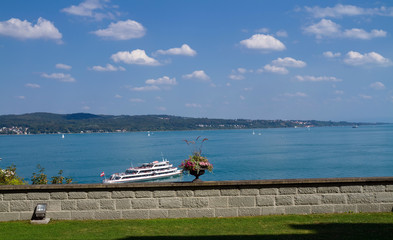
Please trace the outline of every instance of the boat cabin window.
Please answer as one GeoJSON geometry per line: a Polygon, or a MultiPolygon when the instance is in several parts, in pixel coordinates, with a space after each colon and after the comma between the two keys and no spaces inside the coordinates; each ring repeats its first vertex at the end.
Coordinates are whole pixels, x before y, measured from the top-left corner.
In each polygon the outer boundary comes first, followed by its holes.
{"type": "Polygon", "coordinates": [[[126,169],[125,174],[134,174],[138,172],[134,170],[133,170],[127,170],[126,169]]]}

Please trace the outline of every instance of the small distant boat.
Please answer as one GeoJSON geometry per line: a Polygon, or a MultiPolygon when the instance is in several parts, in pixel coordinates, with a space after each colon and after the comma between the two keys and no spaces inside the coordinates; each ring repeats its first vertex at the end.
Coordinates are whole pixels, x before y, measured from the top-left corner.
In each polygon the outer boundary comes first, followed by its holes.
{"type": "Polygon", "coordinates": [[[169,163],[169,161],[165,159],[161,161],[156,161],[142,164],[140,167],[133,167],[129,168],[123,173],[118,173],[112,174],[110,178],[103,180],[103,183],[121,183],[128,182],[147,181],[151,180],[164,178],[181,175],[183,170],[181,170],[169,163]]]}
{"type": "Polygon", "coordinates": [[[253,130],[252,134],[255,135],[255,131],[253,130]]]}
{"type": "Polygon", "coordinates": [[[148,136],[150,136],[150,131],[148,131],[148,136]]]}
{"type": "Polygon", "coordinates": [[[356,125],[353,125],[352,128],[358,128],[360,126],[356,125]]]}
{"type": "Polygon", "coordinates": [[[62,133],[62,139],[66,138],[65,137],[64,133],[63,135],[62,133]]]}

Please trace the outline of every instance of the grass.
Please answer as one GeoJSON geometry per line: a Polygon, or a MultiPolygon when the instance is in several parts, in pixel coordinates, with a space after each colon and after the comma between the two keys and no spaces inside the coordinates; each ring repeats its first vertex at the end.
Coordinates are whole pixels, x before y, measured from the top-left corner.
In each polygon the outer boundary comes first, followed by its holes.
{"type": "Polygon", "coordinates": [[[296,240],[307,239],[393,239],[393,213],[361,213],[359,214],[334,214],[312,215],[291,215],[227,218],[170,219],[140,220],[64,221],[52,221],[46,225],[31,225],[28,221],[0,222],[0,238],[9,240],[18,239],[104,239],[131,240],[140,239],[144,240],[165,239],[217,239],[221,240],[240,239],[292,239],[296,240]]]}

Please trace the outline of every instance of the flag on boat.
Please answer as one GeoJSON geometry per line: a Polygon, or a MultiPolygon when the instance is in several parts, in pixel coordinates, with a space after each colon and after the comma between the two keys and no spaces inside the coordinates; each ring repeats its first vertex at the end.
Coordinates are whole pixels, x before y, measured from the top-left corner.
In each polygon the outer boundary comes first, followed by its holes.
{"type": "Polygon", "coordinates": [[[104,170],[100,175],[100,177],[103,177],[105,175],[104,170]]]}

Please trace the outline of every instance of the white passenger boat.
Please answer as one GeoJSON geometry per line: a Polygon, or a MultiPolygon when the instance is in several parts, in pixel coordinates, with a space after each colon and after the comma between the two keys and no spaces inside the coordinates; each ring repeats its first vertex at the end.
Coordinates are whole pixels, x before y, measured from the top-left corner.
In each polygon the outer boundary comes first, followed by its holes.
{"type": "Polygon", "coordinates": [[[156,161],[149,163],[145,163],[138,167],[133,167],[129,168],[123,173],[118,173],[112,174],[109,179],[104,179],[102,183],[121,183],[126,182],[147,181],[157,179],[170,177],[175,176],[182,174],[182,170],[180,170],[176,167],[169,163],[169,161],[165,159],[161,161],[156,161]]]}

